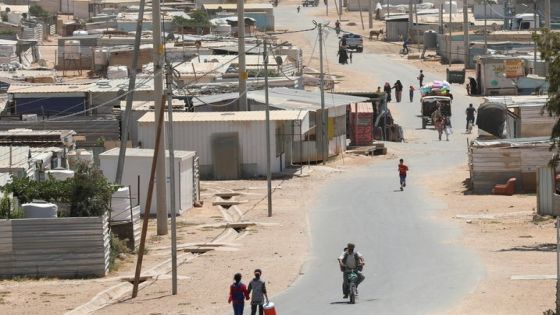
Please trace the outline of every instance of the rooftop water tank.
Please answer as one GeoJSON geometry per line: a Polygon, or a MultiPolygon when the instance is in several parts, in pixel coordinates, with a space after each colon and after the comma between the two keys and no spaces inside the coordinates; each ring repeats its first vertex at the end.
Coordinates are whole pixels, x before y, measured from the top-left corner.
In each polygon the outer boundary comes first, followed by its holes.
{"type": "Polygon", "coordinates": [[[45,172],[47,178],[50,174],[55,180],[63,181],[69,178],[73,178],[74,176],[74,172],[75,171],[62,169],[63,170],[54,169],[56,170],[48,170],[45,172]]]}
{"type": "Polygon", "coordinates": [[[23,212],[25,218],[56,218],[57,216],[58,208],[56,204],[43,202],[33,202],[27,203],[22,205],[23,212]]]}
{"type": "Polygon", "coordinates": [[[427,49],[433,49],[437,48],[437,34],[436,32],[432,30],[429,30],[424,32],[423,39],[424,47],[427,49]]]}
{"type": "Polygon", "coordinates": [[[111,201],[111,221],[130,221],[131,217],[130,207],[131,207],[129,192],[129,187],[121,187],[117,191],[113,193],[111,201]]]}
{"type": "Polygon", "coordinates": [[[80,41],[76,40],[66,40],[64,44],[64,59],[80,59],[81,50],[81,46],[80,41]]]}

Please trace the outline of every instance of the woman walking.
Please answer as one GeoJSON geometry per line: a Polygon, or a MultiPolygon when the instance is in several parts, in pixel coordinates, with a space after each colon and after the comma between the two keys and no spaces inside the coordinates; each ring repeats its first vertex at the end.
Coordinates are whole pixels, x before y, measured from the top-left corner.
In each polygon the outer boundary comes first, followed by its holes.
{"type": "Polygon", "coordinates": [[[397,80],[394,85],[393,87],[395,90],[395,94],[396,100],[397,102],[401,102],[403,87],[402,82],[401,84],[400,80],[397,80]]]}
{"type": "Polygon", "coordinates": [[[391,87],[389,83],[387,82],[386,82],[383,89],[387,96],[387,103],[391,102],[391,87]]]}

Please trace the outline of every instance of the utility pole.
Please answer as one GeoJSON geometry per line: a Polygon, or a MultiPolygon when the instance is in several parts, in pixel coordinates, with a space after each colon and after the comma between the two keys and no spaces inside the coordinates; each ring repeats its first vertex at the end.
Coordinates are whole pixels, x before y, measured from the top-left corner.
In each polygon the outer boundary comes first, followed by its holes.
{"type": "MultiPolygon", "coordinates": [[[[538,28],[537,21],[537,0],[533,0],[533,5],[534,3],[533,10],[533,17],[534,33],[536,36],[538,28]]],[[[533,44],[534,51],[533,62],[533,74],[536,74],[537,60],[537,43],[535,39],[533,44]]]]}
{"type": "Polygon", "coordinates": [[[544,11],[545,17],[544,15],[545,21],[545,26],[549,31],[551,28],[551,7],[550,0],[545,0],[545,7],[544,11]]]}
{"type": "Polygon", "coordinates": [[[463,19],[464,41],[464,68],[467,69],[469,64],[470,59],[469,48],[469,30],[468,9],[468,0],[464,0],[463,5],[463,19]]]}
{"type": "Polygon", "coordinates": [[[487,0],[484,0],[484,32],[483,36],[484,40],[484,55],[487,55],[488,53],[487,33],[487,0]]]}
{"type": "Polygon", "coordinates": [[[556,220],[557,238],[557,251],[556,249],[557,257],[557,274],[556,281],[557,279],[556,288],[556,314],[560,314],[560,216],[557,216],[556,220]]]}
{"type": "Polygon", "coordinates": [[[509,0],[504,0],[504,14],[503,29],[509,29],[508,27],[509,7],[509,0]]]}
{"type": "Polygon", "coordinates": [[[141,39],[143,18],[144,14],[145,0],[141,0],[140,3],[136,28],[135,39],[133,53],[132,67],[130,70],[128,90],[128,93],[126,97],[126,106],[121,128],[121,138],[115,183],[121,185],[127,147],[130,118],[135,87],[136,79],[136,74],[138,63],[139,48],[141,39]]]}
{"type": "Polygon", "coordinates": [[[326,14],[328,17],[329,12],[328,14],[328,0],[324,0],[325,5],[326,9],[326,14]]]}
{"type": "MultiPolygon", "coordinates": [[[[154,56],[153,60],[154,68],[154,90],[155,116],[159,118],[159,113],[164,110],[164,105],[161,101],[163,97],[163,55],[165,47],[162,41],[160,0],[152,0],[152,7],[153,33],[153,46],[154,56]]],[[[158,157],[156,171],[156,179],[157,189],[156,193],[157,199],[157,235],[168,235],[168,230],[167,219],[168,217],[166,197],[166,178],[165,155],[165,145],[160,145],[157,149],[158,157]]],[[[156,123],[156,133],[161,129],[163,140],[165,137],[164,124],[156,123]]]]}
{"type": "Polygon", "coordinates": [[[171,222],[171,240],[172,274],[172,294],[177,295],[177,252],[176,229],[176,200],[175,189],[176,185],[175,180],[175,163],[174,148],[173,127],[172,86],[173,76],[171,64],[167,62],[166,69],[166,90],[168,106],[167,133],[169,160],[170,186],[170,200],[171,222]]]}
{"type": "Polygon", "coordinates": [[[265,121],[266,129],[266,136],[267,158],[266,169],[267,167],[267,190],[268,212],[268,217],[272,217],[272,196],[271,173],[271,156],[270,123],[269,96],[268,65],[268,43],[265,37],[264,42],[263,56],[265,76],[264,80],[265,88],[265,102],[266,106],[265,110],[266,122],[265,121]]]}
{"type": "Polygon", "coordinates": [[[452,52],[452,3],[453,2],[449,1],[449,23],[448,28],[449,34],[449,38],[448,57],[448,62],[449,66],[451,66],[452,52]]]}
{"type": "Polygon", "coordinates": [[[248,107],[246,93],[247,89],[246,85],[246,81],[248,77],[246,70],[245,42],[245,34],[244,11],[244,0],[237,0],[237,8],[238,30],[238,55],[239,87],[239,98],[238,102],[239,106],[239,110],[244,111],[248,111],[248,107]]]}
{"type": "Polygon", "coordinates": [[[368,9],[369,13],[368,20],[368,25],[369,29],[372,29],[373,27],[373,0],[368,0],[368,9]]]}
{"type": "Polygon", "coordinates": [[[319,40],[320,66],[320,87],[321,109],[321,126],[320,130],[321,134],[320,140],[321,140],[320,146],[322,155],[322,164],[325,165],[328,158],[328,142],[326,132],[326,115],[325,106],[324,83],[324,78],[323,55],[323,25],[319,23],[318,26],[319,36],[319,40]]]}
{"type": "Polygon", "coordinates": [[[440,34],[444,34],[444,24],[443,19],[444,3],[440,4],[439,19],[440,24],[439,31],[440,34]]]}
{"type": "Polygon", "coordinates": [[[408,11],[409,15],[408,13],[409,18],[407,39],[411,40],[410,39],[412,33],[413,23],[413,0],[409,0],[408,11]]]}

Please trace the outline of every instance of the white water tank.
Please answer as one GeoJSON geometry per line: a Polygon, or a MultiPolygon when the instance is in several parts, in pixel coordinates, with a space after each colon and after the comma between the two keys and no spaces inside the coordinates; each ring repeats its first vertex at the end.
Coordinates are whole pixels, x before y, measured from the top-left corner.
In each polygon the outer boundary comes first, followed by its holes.
{"type": "Polygon", "coordinates": [[[57,216],[58,208],[56,204],[43,202],[34,202],[28,203],[22,205],[23,212],[25,218],[56,218],[57,216]]]}
{"type": "Polygon", "coordinates": [[[80,162],[84,162],[89,165],[93,164],[93,153],[94,152],[83,149],[76,149],[78,150],[74,150],[67,153],[67,157],[69,165],[71,169],[75,168],[77,163],[80,162]]]}
{"type": "Polygon", "coordinates": [[[74,176],[74,171],[70,170],[64,170],[66,169],[59,170],[55,169],[53,170],[49,170],[45,171],[46,178],[48,178],[50,174],[54,179],[59,181],[63,181],[69,178],[73,178],[74,176]]]}
{"type": "Polygon", "coordinates": [[[107,63],[108,49],[102,48],[97,48],[99,49],[95,49],[94,58],[94,62],[96,66],[99,65],[106,65],[107,63]]]}
{"type": "Polygon", "coordinates": [[[129,192],[129,187],[121,187],[117,191],[113,193],[111,201],[111,221],[130,221],[131,217],[131,214],[130,210],[131,206],[129,192]]]}
{"type": "Polygon", "coordinates": [[[88,31],[84,30],[76,30],[74,31],[73,31],[72,35],[75,36],[88,35],[88,31]]]}
{"type": "Polygon", "coordinates": [[[66,40],[64,44],[64,59],[69,59],[73,60],[80,59],[81,48],[80,41],[76,40],[66,40]]]}
{"type": "Polygon", "coordinates": [[[116,79],[127,78],[128,76],[128,70],[127,66],[109,66],[107,70],[107,78],[110,79],[116,79]]]}

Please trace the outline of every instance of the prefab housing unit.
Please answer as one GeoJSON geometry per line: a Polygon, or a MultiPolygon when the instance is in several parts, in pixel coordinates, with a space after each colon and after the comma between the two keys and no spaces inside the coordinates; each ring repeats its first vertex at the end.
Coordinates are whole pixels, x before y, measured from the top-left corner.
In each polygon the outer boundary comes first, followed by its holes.
{"type": "Polygon", "coordinates": [[[516,192],[521,192],[530,193],[535,192],[536,188],[537,169],[548,165],[553,153],[549,150],[551,143],[549,137],[542,137],[538,138],[528,138],[510,139],[488,140],[484,141],[478,140],[473,141],[469,149],[469,166],[471,177],[471,182],[474,193],[483,194],[491,193],[492,188],[497,184],[503,184],[510,178],[516,178],[516,192]]]}
{"type": "MultiPolygon", "coordinates": [[[[200,158],[200,173],[202,178],[221,179],[237,179],[241,177],[248,178],[266,175],[266,124],[264,111],[253,111],[249,112],[204,112],[192,113],[178,112],[174,114],[173,128],[175,149],[196,151],[200,158]]],[[[294,139],[300,138],[309,128],[308,111],[270,111],[270,130],[271,168],[272,172],[280,172],[290,164],[292,143],[294,139]]],[[[138,120],[138,138],[142,146],[146,148],[153,148],[155,144],[155,113],[147,113],[138,120]]]]}
{"type": "MultiPolygon", "coordinates": [[[[128,148],[126,151],[125,163],[123,171],[122,185],[130,187],[133,205],[140,204],[142,211],[144,211],[146,204],[146,199],[153,155],[153,149],[148,149],[128,148]]],[[[176,150],[175,153],[175,179],[176,185],[175,189],[176,199],[175,210],[180,214],[192,208],[198,189],[198,179],[195,175],[196,159],[196,152],[176,150]]],[[[117,165],[120,148],[114,148],[99,155],[100,165],[100,169],[109,181],[114,182],[116,174],[117,165]]],[[[169,167],[168,158],[170,153],[166,150],[166,162],[167,192],[168,196],[167,201],[167,209],[170,209],[169,167]]],[[[156,214],[157,209],[156,197],[154,193],[152,200],[150,214],[156,214]]]]}

